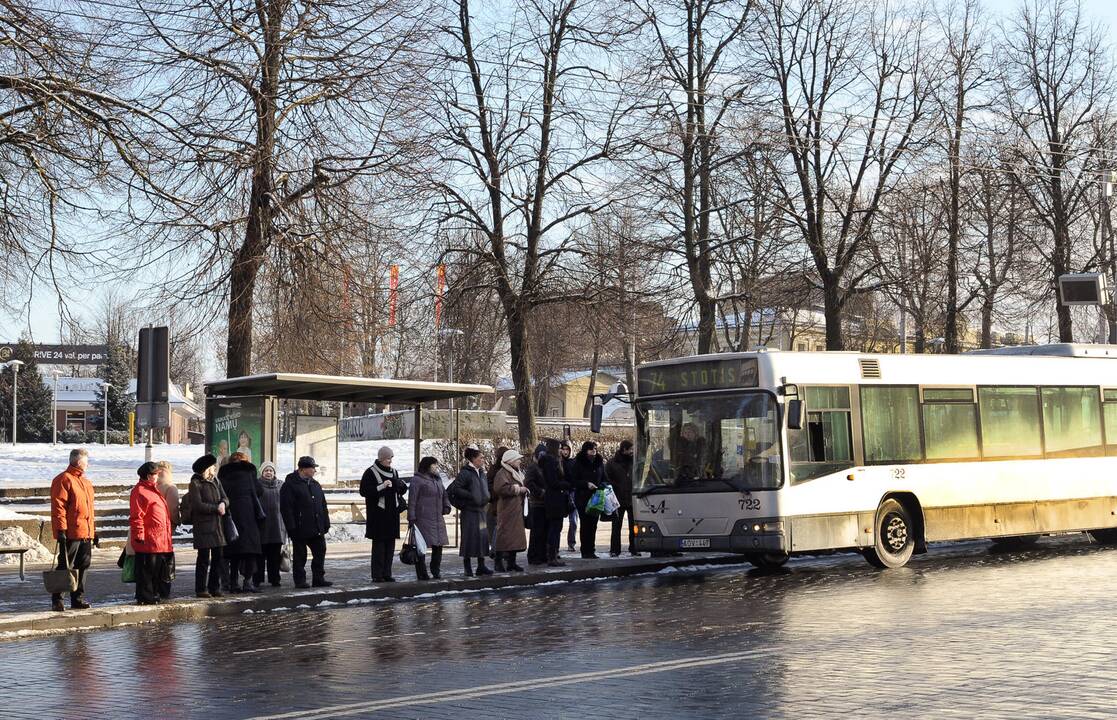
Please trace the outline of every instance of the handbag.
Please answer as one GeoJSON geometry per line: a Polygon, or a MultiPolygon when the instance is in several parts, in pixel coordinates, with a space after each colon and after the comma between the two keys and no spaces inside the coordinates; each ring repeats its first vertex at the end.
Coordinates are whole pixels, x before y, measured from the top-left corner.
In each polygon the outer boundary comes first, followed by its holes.
{"type": "Polygon", "coordinates": [[[121,581],[125,583],[132,583],[136,582],[135,571],[135,555],[126,555],[123,560],[122,565],[121,581]]]}
{"type": "Polygon", "coordinates": [[[286,573],[291,573],[291,552],[288,545],[286,544],[281,548],[280,559],[280,571],[286,573]]]}
{"type": "Polygon", "coordinates": [[[223,527],[225,536],[226,544],[230,544],[236,542],[239,538],[239,532],[233,519],[230,513],[227,511],[222,517],[223,527]]]}
{"type": "Polygon", "coordinates": [[[52,565],[52,569],[42,573],[46,591],[52,594],[59,594],[76,592],[78,585],[77,569],[70,567],[69,559],[68,546],[63,546],[62,550],[56,554],[55,561],[52,565]],[[62,566],[58,567],[58,556],[62,556],[62,566]]]}
{"type": "Polygon", "coordinates": [[[407,538],[401,549],[400,556],[401,562],[406,565],[416,565],[419,559],[419,553],[413,541],[413,530],[409,529],[407,538]]]}

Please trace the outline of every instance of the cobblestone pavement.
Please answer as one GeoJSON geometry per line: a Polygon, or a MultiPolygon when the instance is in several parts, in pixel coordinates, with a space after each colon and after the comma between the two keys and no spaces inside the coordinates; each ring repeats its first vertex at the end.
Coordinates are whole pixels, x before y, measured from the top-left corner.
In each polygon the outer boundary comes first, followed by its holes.
{"type": "Polygon", "coordinates": [[[1088,544],[1080,536],[1046,542],[1027,552],[991,553],[986,543],[966,543],[933,550],[904,569],[876,572],[855,555],[793,560],[785,573],[767,575],[738,568],[680,571],[633,578],[427,598],[321,611],[286,612],[9,642],[0,645],[7,718],[94,717],[219,718],[277,717],[464,718],[700,718],[877,716],[924,717],[1113,717],[1117,676],[1113,617],[1117,587],[1117,550],[1088,544]]]}

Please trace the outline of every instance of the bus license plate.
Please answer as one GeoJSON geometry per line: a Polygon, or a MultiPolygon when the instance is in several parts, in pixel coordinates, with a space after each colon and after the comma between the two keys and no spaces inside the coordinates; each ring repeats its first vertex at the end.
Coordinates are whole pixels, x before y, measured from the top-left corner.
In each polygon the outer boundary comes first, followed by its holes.
{"type": "Polygon", "coordinates": [[[680,540],[680,548],[710,548],[710,539],[706,538],[689,538],[680,540]]]}

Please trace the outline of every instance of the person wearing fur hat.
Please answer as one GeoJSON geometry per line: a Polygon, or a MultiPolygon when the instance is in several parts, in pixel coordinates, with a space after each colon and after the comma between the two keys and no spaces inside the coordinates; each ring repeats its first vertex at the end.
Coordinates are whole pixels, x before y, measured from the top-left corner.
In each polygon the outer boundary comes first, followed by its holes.
{"type": "Polygon", "coordinates": [[[197,596],[203,598],[222,596],[220,588],[224,562],[224,548],[226,544],[222,519],[228,507],[228,499],[222,486],[217,480],[218,458],[210,453],[197,459],[192,466],[193,474],[190,479],[188,494],[191,511],[193,546],[197,551],[195,570],[195,591],[197,596]]]}
{"type": "Polygon", "coordinates": [[[396,542],[400,537],[400,513],[405,509],[400,501],[401,496],[408,491],[400,476],[391,466],[394,454],[390,447],[384,446],[378,450],[377,460],[362,475],[359,492],[366,502],[366,538],[371,540],[371,576],[373,582],[394,582],[392,567],[396,542]]]}
{"type": "Polygon", "coordinates": [[[282,549],[287,540],[280,509],[280,493],[282,482],[277,476],[275,464],[266,461],[260,467],[260,484],[264,490],[259,500],[266,517],[261,524],[261,536],[262,562],[257,563],[253,580],[257,587],[264,582],[265,570],[269,584],[274,587],[280,587],[280,568],[282,557],[282,549]]]}
{"type": "Polygon", "coordinates": [[[228,462],[218,470],[217,476],[229,500],[229,510],[238,532],[236,539],[228,543],[225,551],[228,568],[229,588],[231,592],[260,592],[253,582],[258,557],[262,554],[260,524],[264,519],[259,499],[263,494],[256,467],[241,453],[235,452],[229,458],[228,462]]]}
{"type": "Polygon", "coordinates": [[[521,467],[522,456],[516,449],[509,449],[501,456],[500,467],[494,475],[493,490],[496,499],[496,529],[494,545],[498,566],[510,571],[523,572],[524,568],[516,564],[516,554],[525,550],[527,546],[527,541],[524,523],[524,500],[528,493],[521,467]]]}

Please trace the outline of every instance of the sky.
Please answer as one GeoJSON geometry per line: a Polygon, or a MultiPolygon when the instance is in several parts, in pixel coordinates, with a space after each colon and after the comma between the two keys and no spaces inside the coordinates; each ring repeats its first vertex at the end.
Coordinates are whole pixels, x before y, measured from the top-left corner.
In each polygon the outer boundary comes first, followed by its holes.
{"type": "MultiPolygon", "coordinates": [[[[10,342],[29,332],[37,343],[52,343],[60,341],[57,298],[49,286],[38,282],[34,296],[35,300],[29,314],[25,311],[16,316],[6,315],[0,310],[0,342],[10,342]]],[[[1085,14],[1099,22],[1112,38],[1114,30],[1117,26],[1117,0],[1082,0],[1085,14]]],[[[70,312],[81,318],[84,308],[96,308],[99,295],[98,282],[85,282],[88,290],[80,300],[71,304],[70,312]]],[[[1020,5],[1020,0],[984,0],[984,6],[992,13],[1003,16],[1014,11],[1020,5]]],[[[163,318],[150,318],[151,322],[159,324],[163,318]]],[[[1111,46],[1117,48],[1117,37],[1111,40],[1111,46]]]]}

